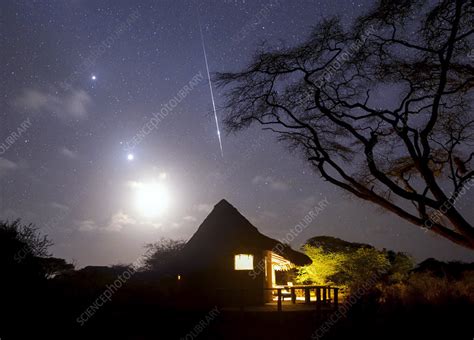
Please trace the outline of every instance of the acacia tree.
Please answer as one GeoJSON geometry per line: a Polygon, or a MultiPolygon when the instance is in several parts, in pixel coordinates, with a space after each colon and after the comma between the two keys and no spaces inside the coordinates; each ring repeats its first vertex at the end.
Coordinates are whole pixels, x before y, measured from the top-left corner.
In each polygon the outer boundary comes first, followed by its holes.
{"type": "Polygon", "coordinates": [[[369,13],[358,18],[347,30],[337,17],[319,23],[304,42],[291,48],[275,49],[261,48],[248,67],[239,72],[219,73],[216,77],[217,85],[226,87],[225,126],[232,133],[257,123],[274,132],[293,149],[298,149],[324,179],[361,199],[374,203],[412,223],[470,249],[474,249],[474,228],[454,203],[474,182],[474,173],[470,168],[473,157],[473,137],[472,92],[474,81],[473,55],[474,17],[473,1],[463,0],[447,0],[436,3],[422,0],[380,0],[369,13]]]}
{"type": "Polygon", "coordinates": [[[145,247],[147,251],[145,257],[145,262],[144,269],[152,271],[161,271],[167,268],[176,258],[185,245],[187,243],[183,240],[176,240],[163,238],[159,241],[154,243],[146,244],[145,247]]]}

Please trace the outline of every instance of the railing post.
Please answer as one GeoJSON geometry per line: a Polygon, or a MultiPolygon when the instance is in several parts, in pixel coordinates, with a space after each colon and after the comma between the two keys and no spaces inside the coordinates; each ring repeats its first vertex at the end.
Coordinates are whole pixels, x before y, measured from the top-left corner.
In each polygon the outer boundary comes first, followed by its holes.
{"type": "Polygon", "coordinates": [[[308,304],[310,303],[310,291],[309,287],[305,287],[305,303],[308,304]]]}
{"type": "Polygon", "coordinates": [[[282,310],[282,293],[281,288],[279,288],[277,289],[278,293],[278,299],[277,306],[278,312],[281,312],[282,310]]]}
{"type": "Polygon", "coordinates": [[[321,289],[322,288],[318,287],[316,289],[316,298],[317,302],[316,303],[318,312],[320,310],[321,306],[321,289]]]}
{"type": "Polygon", "coordinates": [[[293,287],[291,287],[291,298],[292,304],[295,304],[296,303],[296,299],[295,288],[293,287]]]}
{"type": "Polygon", "coordinates": [[[337,311],[338,308],[338,290],[339,290],[338,288],[334,288],[334,306],[337,311]]]}
{"type": "Polygon", "coordinates": [[[327,288],[325,287],[323,287],[323,303],[326,304],[327,302],[327,288]]]}

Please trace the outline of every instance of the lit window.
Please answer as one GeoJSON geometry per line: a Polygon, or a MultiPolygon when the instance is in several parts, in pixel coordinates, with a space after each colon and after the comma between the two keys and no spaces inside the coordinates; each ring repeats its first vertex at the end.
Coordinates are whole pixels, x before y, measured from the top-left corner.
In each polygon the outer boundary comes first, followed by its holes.
{"type": "Polygon", "coordinates": [[[253,270],[253,255],[247,254],[238,254],[240,255],[235,255],[235,270],[253,270]]]}

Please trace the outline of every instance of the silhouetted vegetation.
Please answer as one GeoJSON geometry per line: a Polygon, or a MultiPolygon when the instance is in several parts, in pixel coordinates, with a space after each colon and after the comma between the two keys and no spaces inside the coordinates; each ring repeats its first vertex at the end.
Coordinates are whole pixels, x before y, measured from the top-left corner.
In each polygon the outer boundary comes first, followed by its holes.
{"type": "Polygon", "coordinates": [[[186,242],[182,240],[175,240],[162,238],[160,241],[153,243],[147,244],[145,247],[147,252],[146,253],[145,264],[144,269],[150,271],[160,272],[165,271],[167,266],[175,260],[178,253],[184,246],[186,242]]]}
{"type": "MultiPolygon", "coordinates": [[[[90,266],[77,270],[64,260],[47,256],[51,241],[42,235],[31,225],[25,226],[17,222],[0,224],[0,244],[2,275],[0,296],[3,310],[8,311],[2,319],[1,333],[2,339],[28,339],[33,328],[35,336],[62,339],[66,333],[68,339],[111,337],[122,338],[155,338],[158,326],[160,338],[173,339],[186,336],[214,306],[209,299],[190,299],[190,291],[181,291],[175,277],[171,278],[164,269],[171,265],[183,246],[183,241],[163,239],[145,247],[145,259],[143,268],[134,268],[130,265],[90,266]],[[101,307],[91,309],[99,301],[101,307]],[[102,298],[107,290],[107,299],[102,298]],[[17,256],[21,252],[21,259],[17,256]]],[[[447,263],[429,259],[414,267],[410,257],[402,253],[376,249],[370,245],[353,243],[330,237],[317,237],[308,240],[305,250],[315,264],[299,270],[299,280],[306,282],[337,285],[348,288],[341,301],[349,299],[353,291],[377,274],[377,279],[353,304],[345,317],[327,332],[325,339],[338,339],[359,334],[367,338],[379,339],[385,328],[396,328],[389,334],[384,333],[383,338],[398,338],[411,327],[418,329],[429,322],[452,324],[454,319],[461,323],[474,309],[474,265],[455,262],[447,263]],[[419,324],[413,325],[414,317],[419,324]]],[[[200,338],[263,338],[270,334],[272,338],[309,339],[324,320],[323,315],[289,314],[284,317],[293,325],[278,331],[278,314],[239,316],[222,312],[218,308],[218,313],[200,334],[200,338]],[[252,326],[243,328],[243,324],[252,326]]],[[[434,338],[447,333],[433,328],[425,332],[434,338]]],[[[448,334],[468,334],[463,326],[448,334]]]]}
{"type": "Polygon", "coordinates": [[[437,339],[446,337],[457,338],[469,335],[469,331],[461,325],[468,323],[469,315],[474,311],[474,264],[455,262],[444,262],[429,258],[415,266],[411,257],[405,254],[388,250],[378,250],[369,245],[353,243],[327,236],[321,236],[308,240],[303,250],[313,260],[313,264],[299,269],[298,280],[319,284],[338,285],[345,290],[345,300],[355,299],[345,318],[325,335],[324,339],[339,339],[360,334],[365,338],[393,338],[423,336],[437,339]],[[364,288],[362,296],[355,294],[362,285],[364,288]],[[370,279],[371,285],[365,285],[370,279]]]}
{"type": "Polygon", "coordinates": [[[374,277],[377,282],[398,282],[406,278],[408,274],[414,267],[413,260],[405,254],[384,250],[378,250],[371,246],[366,244],[353,243],[327,236],[321,236],[310,239],[303,247],[304,252],[314,261],[311,265],[299,268],[298,282],[322,285],[334,285],[348,289],[355,289],[365,283],[369,278],[374,277]]]}
{"type": "Polygon", "coordinates": [[[30,328],[41,327],[46,308],[51,301],[49,297],[52,289],[51,279],[63,273],[72,271],[74,266],[61,259],[51,257],[49,251],[52,241],[46,236],[41,234],[33,224],[23,225],[20,220],[10,222],[0,222],[0,267],[1,271],[0,290],[0,299],[3,311],[1,327],[0,326],[1,335],[8,339],[8,335],[17,338],[23,338],[30,328]],[[24,323],[26,327],[21,327],[24,323]]]}
{"type": "Polygon", "coordinates": [[[472,111],[473,70],[469,55],[474,47],[472,24],[474,17],[472,1],[463,0],[430,2],[422,0],[404,1],[381,0],[372,10],[356,19],[354,25],[345,25],[340,18],[329,18],[318,23],[303,42],[286,48],[265,46],[258,51],[248,66],[239,71],[217,74],[217,83],[228,90],[227,95],[225,125],[230,132],[237,132],[257,123],[270,131],[300,154],[325,180],[356,197],[374,204],[459,245],[474,249],[474,227],[455,203],[474,183],[472,142],[474,122],[472,111]]]}
{"type": "MultiPolygon", "coordinates": [[[[89,266],[76,270],[73,264],[50,255],[51,240],[32,225],[23,225],[20,221],[0,222],[0,339],[189,339],[188,333],[207,320],[198,334],[200,339],[309,339],[328,320],[334,323],[325,331],[324,339],[473,339],[472,317],[474,313],[474,264],[428,259],[415,266],[410,255],[326,236],[313,237],[303,246],[306,256],[261,234],[245,218],[246,231],[240,234],[235,227],[221,228],[228,215],[210,220],[210,227],[195,239],[182,266],[202,281],[199,295],[194,282],[183,289],[183,281],[173,266],[185,243],[181,241],[165,239],[146,245],[143,265],[89,266]],[[226,249],[220,232],[237,236],[227,241],[237,248],[250,239],[251,249],[262,249],[261,276],[278,251],[300,264],[313,263],[298,270],[298,283],[339,286],[345,290],[340,303],[350,302],[344,315],[333,322],[334,310],[324,309],[290,313],[247,313],[242,309],[218,312],[212,320],[205,319],[216,306],[208,282],[215,283],[212,260],[226,249]]],[[[317,23],[307,39],[292,47],[259,51],[250,65],[240,72],[219,74],[216,79],[221,86],[228,86],[226,126],[233,133],[257,123],[272,131],[293,150],[297,150],[325,180],[359,198],[377,205],[420,227],[466,248],[474,249],[474,227],[454,204],[473,182],[472,90],[474,83],[474,70],[467,56],[473,49],[474,2],[465,0],[426,1],[422,0],[380,0],[370,12],[358,18],[352,26],[344,25],[339,18],[330,18],[317,23]]],[[[238,254],[229,251],[228,273],[237,274],[231,281],[242,292],[249,288],[240,286],[239,276],[252,283],[249,268],[259,263],[233,268],[232,257],[238,254]]],[[[242,295],[233,294],[232,299],[242,303],[242,295]]],[[[241,255],[250,260],[245,246],[241,255]]]]}
{"type": "Polygon", "coordinates": [[[19,219],[12,222],[0,222],[0,266],[5,277],[4,282],[13,286],[17,283],[21,283],[29,280],[40,281],[48,276],[51,271],[51,260],[49,252],[49,247],[53,244],[46,236],[42,236],[32,224],[26,225],[22,225],[19,219]]]}

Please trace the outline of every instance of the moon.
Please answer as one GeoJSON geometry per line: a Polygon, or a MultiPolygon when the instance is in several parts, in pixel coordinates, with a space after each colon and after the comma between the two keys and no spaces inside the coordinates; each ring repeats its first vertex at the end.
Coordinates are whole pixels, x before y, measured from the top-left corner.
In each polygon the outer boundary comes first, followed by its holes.
{"type": "Polygon", "coordinates": [[[151,218],[159,216],[163,214],[168,210],[170,198],[169,193],[164,183],[156,182],[142,183],[144,182],[137,182],[134,187],[135,191],[135,195],[134,200],[135,206],[138,212],[145,217],[151,218]]]}
{"type": "Polygon", "coordinates": [[[130,153],[127,155],[127,160],[129,161],[133,161],[134,159],[134,155],[130,153]]]}
{"type": "Polygon", "coordinates": [[[91,79],[95,81],[97,78],[94,74],[93,76],[92,74],[91,79]]]}

